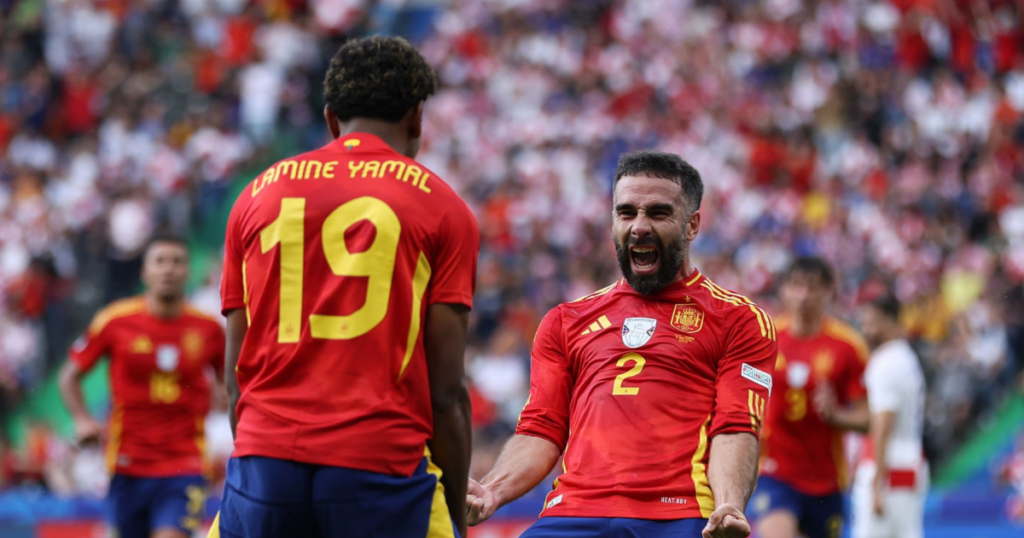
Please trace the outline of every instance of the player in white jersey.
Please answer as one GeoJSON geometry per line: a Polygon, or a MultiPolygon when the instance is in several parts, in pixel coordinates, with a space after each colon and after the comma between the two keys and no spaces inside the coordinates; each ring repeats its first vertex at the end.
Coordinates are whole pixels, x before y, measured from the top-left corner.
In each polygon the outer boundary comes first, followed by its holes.
{"type": "Polygon", "coordinates": [[[922,434],[925,397],[925,382],[917,356],[904,336],[898,320],[899,304],[892,296],[885,296],[863,307],[861,314],[862,332],[873,351],[865,372],[865,381],[871,415],[870,436],[855,476],[852,496],[853,508],[852,538],[921,538],[923,534],[923,509],[928,486],[928,467],[923,451],[922,434]]]}

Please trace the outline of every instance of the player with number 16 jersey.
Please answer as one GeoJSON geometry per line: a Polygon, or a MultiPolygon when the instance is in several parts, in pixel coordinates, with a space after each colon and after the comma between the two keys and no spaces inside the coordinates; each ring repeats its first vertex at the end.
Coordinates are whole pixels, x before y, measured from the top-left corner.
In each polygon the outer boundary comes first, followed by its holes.
{"type": "Polygon", "coordinates": [[[228,321],[228,365],[232,360],[233,334],[244,333],[233,374],[228,375],[229,395],[237,382],[235,450],[229,464],[220,527],[222,536],[451,537],[463,524],[464,514],[449,512],[444,498],[465,484],[469,454],[469,413],[462,368],[466,325],[472,300],[479,240],[478,226],[468,206],[443,180],[413,159],[418,149],[424,99],[434,91],[433,73],[413,46],[398,38],[375,37],[348,41],[335,56],[325,82],[326,120],[335,140],[321,148],[276,163],[255,179],[240,195],[229,217],[221,298],[228,321]]]}

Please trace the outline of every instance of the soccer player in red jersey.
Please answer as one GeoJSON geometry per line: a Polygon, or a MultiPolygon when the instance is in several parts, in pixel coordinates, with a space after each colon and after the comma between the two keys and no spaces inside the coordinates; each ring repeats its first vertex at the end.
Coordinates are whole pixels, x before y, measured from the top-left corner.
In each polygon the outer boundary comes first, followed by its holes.
{"type": "Polygon", "coordinates": [[[802,534],[810,538],[839,538],[844,524],[842,492],[847,483],[843,435],[846,430],[866,432],[869,420],[863,376],[868,356],[867,344],[851,327],[825,313],[834,292],[835,278],[831,267],[821,258],[805,257],[794,260],[780,289],[786,315],[779,320],[779,351],[773,382],[776,395],[769,408],[762,440],[761,476],[751,506],[757,520],[758,536],[764,538],[794,538],[802,534]]]}
{"type": "Polygon", "coordinates": [[[756,479],[759,429],[769,393],[776,354],[776,333],[771,319],[750,300],[720,287],[692,267],[687,247],[698,235],[703,184],[697,171],[675,154],[643,151],[624,155],[619,162],[614,185],[613,238],[624,279],[579,300],[556,307],[543,318],[533,345],[530,393],[514,436],[506,445],[492,471],[478,483],[471,481],[467,501],[473,525],[489,518],[497,508],[523,495],[544,479],[564,452],[563,470],[547,497],[540,518],[523,537],[746,537],[751,531],[743,513],[756,479]]]}
{"type": "Polygon", "coordinates": [[[120,538],[189,538],[197,527],[205,505],[204,423],[211,403],[211,376],[223,382],[224,331],[218,322],[189,306],[184,300],[184,287],[188,274],[188,250],[181,240],[160,237],[152,240],[144,253],[142,279],[146,288],[144,295],[115,302],[98,313],[85,334],[71,348],[70,359],[59,372],[59,387],[73,420],[78,443],[98,442],[102,429],[85,406],[80,385],[82,377],[105,356],[109,359],[112,408],[106,440],[106,459],[112,477],[108,495],[113,523],[120,538]]]}
{"type": "Polygon", "coordinates": [[[227,376],[236,448],[229,463],[218,529],[223,538],[295,536],[403,538],[464,536],[466,487],[471,444],[469,397],[465,384],[463,358],[479,248],[479,228],[467,204],[442,180],[413,159],[419,149],[424,101],[435,91],[435,75],[418,51],[401,38],[376,37],[347,41],[333,59],[325,80],[325,118],[334,141],[319,149],[276,163],[240,194],[228,221],[222,289],[223,310],[228,319],[227,376]]]}

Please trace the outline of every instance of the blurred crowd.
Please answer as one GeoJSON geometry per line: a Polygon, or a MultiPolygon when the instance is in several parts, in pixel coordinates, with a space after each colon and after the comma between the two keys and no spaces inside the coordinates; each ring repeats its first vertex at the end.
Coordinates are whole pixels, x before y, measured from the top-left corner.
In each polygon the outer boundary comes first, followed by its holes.
{"type": "MultiPolygon", "coordinates": [[[[1019,381],[1024,345],[1024,19],[1016,2],[956,0],[466,0],[444,6],[427,1],[307,0],[0,0],[3,29],[0,46],[0,196],[0,386],[8,408],[62,358],[65,344],[101,303],[136,291],[139,248],[156,229],[191,235],[195,242],[220,246],[218,217],[255,162],[323,143],[320,86],[327,61],[346,36],[380,32],[426,37],[418,43],[441,80],[441,91],[427,103],[422,161],[459,190],[477,212],[483,239],[467,369],[471,377],[476,437],[473,476],[488,469],[527,396],[530,342],[540,317],[553,305],[588,294],[619,277],[610,235],[610,192],[616,158],[627,149],[652,148],[679,153],[705,178],[702,231],[692,250],[699,268],[721,285],[749,295],[777,315],[776,288],[780,274],[795,255],[818,254],[832,261],[841,276],[834,313],[847,318],[858,303],[890,287],[906,305],[904,321],[924,362],[930,385],[927,423],[930,451],[938,459],[958,445],[1019,381]]],[[[215,311],[217,277],[202,275],[197,293],[215,311]]]]}

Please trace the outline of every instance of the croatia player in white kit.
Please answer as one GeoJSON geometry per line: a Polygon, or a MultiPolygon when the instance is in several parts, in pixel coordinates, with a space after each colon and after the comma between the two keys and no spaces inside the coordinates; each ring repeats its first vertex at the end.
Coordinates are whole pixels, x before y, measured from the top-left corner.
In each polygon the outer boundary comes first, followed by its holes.
{"type": "Polygon", "coordinates": [[[928,489],[928,466],[923,451],[922,435],[925,398],[925,382],[917,356],[904,336],[898,320],[899,304],[892,296],[884,296],[864,306],[861,312],[862,331],[873,352],[864,373],[871,415],[870,436],[856,473],[852,492],[853,514],[852,538],[921,538],[923,534],[923,514],[925,497],[928,489]]]}

